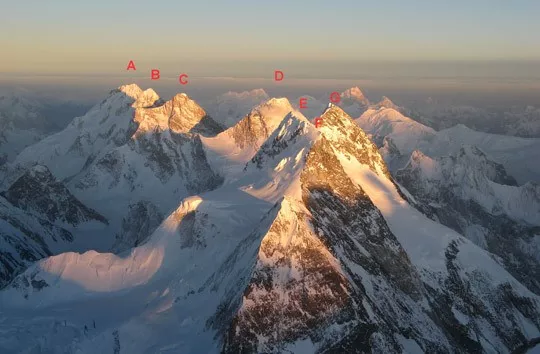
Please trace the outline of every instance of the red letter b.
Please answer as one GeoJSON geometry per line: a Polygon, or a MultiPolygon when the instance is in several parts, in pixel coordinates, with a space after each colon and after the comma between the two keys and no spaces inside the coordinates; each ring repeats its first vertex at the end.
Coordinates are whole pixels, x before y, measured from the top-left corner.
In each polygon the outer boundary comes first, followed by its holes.
{"type": "Polygon", "coordinates": [[[152,69],[151,74],[151,79],[154,80],[158,80],[160,77],[160,71],[157,69],[152,69]]]}

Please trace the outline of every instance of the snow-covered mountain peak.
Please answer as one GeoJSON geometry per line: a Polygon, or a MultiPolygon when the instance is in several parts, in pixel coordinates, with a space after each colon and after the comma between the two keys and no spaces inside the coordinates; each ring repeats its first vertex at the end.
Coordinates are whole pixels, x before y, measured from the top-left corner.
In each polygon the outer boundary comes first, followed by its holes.
{"type": "Polygon", "coordinates": [[[347,103],[351,103],[348,101],[356,101],[361,104],[364,105],[368,105],[369,101],[359,87],[355,86],[350,88],[346,90],[341,93],[341,98],[347,103]]]}
{"type": "Polygon", "coordinates": [[[130,84],[128,85],[123,85],[114,90],[111,91],[108,98],[104,101],[113,101],[122,100],[130,103],[130,107],[149,107],[153,105],[158,102],[160,98],[154,90],[150,88],[143,91],[138,85],[134,84],[130,84]]]}

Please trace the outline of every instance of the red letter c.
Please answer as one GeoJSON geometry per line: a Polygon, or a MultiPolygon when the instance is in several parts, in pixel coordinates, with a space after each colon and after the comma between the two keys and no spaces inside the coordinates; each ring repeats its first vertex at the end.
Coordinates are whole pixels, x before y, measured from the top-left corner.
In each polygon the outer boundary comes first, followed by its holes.
{"type": "Polygon", "coordinates": [[[181,74],[179,77],[179,82],[183,85],[187,84],[189,82],[187,81],[188,75],[186,74],[181,74]],[[184,79],[185,77],[185,81],[184,79]]]}

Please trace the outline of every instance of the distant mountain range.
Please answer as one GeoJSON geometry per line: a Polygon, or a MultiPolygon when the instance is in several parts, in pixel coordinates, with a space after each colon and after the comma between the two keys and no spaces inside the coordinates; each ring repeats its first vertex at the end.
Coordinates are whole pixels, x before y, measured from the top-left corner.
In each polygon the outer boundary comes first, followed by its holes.
{"type": "Polygon", "coordinates": [[[0,353],[157,353],[510,353],[540,338],[540,166],[531,162],[537,160],[540,140],[482,133],[460,125],[439,132],[406,116],[408,111],[386,98],[373,105],[357,87],[343,92],[338,106],[309,97],[309,110],[300,109],[285,98],[271,98],[262,90],[226,94],[209,103],[207,110],[183,93],[165,102],[153,90],[125,84],[59,131],[29,144],[5,162],[0,172],[0,353]],[[312,118],[320,116],[323,125],[316,129],[312,118]]]}

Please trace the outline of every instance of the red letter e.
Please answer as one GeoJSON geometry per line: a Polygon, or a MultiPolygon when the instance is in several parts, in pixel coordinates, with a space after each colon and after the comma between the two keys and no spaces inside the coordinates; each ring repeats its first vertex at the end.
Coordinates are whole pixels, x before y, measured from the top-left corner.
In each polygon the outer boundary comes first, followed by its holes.
{"type": "Polygon", "coordinates": [[[307,108],[307,98],[300,98],[299,101],[299,107],[302,109],[307,108]]]}
{"type": "Polygon", "coordinates": [[[160,71],[157,69],[152,69],[151,74],[151,79],[154,80],[158,80],[160,77],[160,71]]]}

